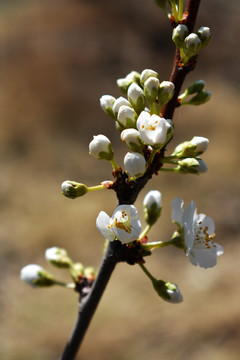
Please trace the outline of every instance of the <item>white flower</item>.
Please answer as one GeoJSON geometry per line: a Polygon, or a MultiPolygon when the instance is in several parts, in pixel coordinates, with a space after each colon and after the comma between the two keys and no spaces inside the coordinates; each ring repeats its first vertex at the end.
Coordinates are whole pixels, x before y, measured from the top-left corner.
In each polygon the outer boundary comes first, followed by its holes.
{"type": "Polygon", "coordinates": [[[139,215],[137,209],[132,205],[119,205],[115,210],[111,218],[103,211],[100,212],[97,218],[96,223],[97,228],[104,238],[108,239],[110,241],[117,239],[123,243],[128,243],[133,241],[137,239],[140,234],[141,230],[141,223],[139,219],[139,215]]]}
{"type": "Polygon", "coordinates": [[[89,153],[95,158],[101,159],[112,160],[113,156],[113,152],[110,140],[105,136],[103,135],[96,135],[98,136],[93,136],[93,140],[90,142],[89,147],[89,153]]]}
{"type": "Polygon", "coordinates": [[[124,160],[124,165],[127,172],[131,177],[138,177],[144,174],[144,173],[146,169],[146,162],[144,156],[139,153],[133,153],[129,152],[125,155],[124,160]]]}
{"type": "Polygon", "coordinates": [[[168,130],[171,126],[168,121],[154,114],[152,115],[146,111],[142,111],[137,121],[137,127],[139,131],[140,137],[140,138],[145,144],[153,146],[161,146],[165,143],[167,136],[167,134],[168,130]]]}
{"type": "Polygon", "coordinates": [[[223,253],[223,248],[218,244],[214,242],[215,232],[215,225],[213,219],[203,214],[197,214],[195,202],[193,201],[187,206],[185,210],[183,208],[184,201],[179,198],[177,198],[172,201],[172,220],[178,224],[183,230],[184,234],[185,250],[186,254],[189,258],[191,263],[196,266],[199,265],[200,267],[207,268],[215,266],[217,262],[217,257],[223,253]]]}

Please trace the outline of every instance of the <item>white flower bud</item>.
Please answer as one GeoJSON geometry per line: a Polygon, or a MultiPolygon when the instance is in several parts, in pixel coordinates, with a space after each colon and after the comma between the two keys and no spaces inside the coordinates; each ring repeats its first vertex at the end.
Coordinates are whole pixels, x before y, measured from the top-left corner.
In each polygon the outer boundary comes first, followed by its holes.
{"type": "Polygon", "coordinates": [[[48,248],[45,252],[45,256],[46,260],[50,262],[53,265],[60,268],[68,268],[71,266],[72,262],[68,255],[66,250],[62,248],[56,247],[50,247],[52,248],[48,248]]]}
{"type": "Polygon", "coordinates": [[[197,156],[201,154],[206,151],[208,147],[209,141],[207,138],[203,137],[196,136],[190,141],[186,141],[178,145],[175,149],[172,155],[179,158],[184,157],[188,157],[188,158],[197,156]]]}
{"type": "Polygon", "coordinates": [[[21,281],[25,282],[33,287],[40,286],[51,286],[55,284],[55,279],[53,276],[40,266],[35,264],[29,264],[21,269],[20,276],[21,281]]]}
{"type": "Polygon", "coordinates": [[[140,80],[141,84],[144,84],[149,77],[151,77],[158,78],[159,76],[157,72],[151,69],[147,69],[143,70],[140,76],[140,80]]]}
{"type": "Polygon", "coordinates": [[[201,46],[202,48],[208,45],[209,41],[210,41],[211,35],[210,29],[209,27],[205,27],[204,26],[200,27],[197,31],[197,34],[201,41],[201,46]]]}
{"type": "Polygon", "coordinates": [[[157,190],[153,190],[148,192],[144,198],[143,202],[144,216],[146,223],[151,226],[156,222],[159,217],[161,213],[162,203],[162,197],[161,193],[157,190]]]}
{"type": "Polygon", "coordinates": [[[207,166],[203,160],[198,158],[186,158],[182,160],[177,161],[179,166],[178,171],[180,172],[187,173],[198,174],[207,172],[208,169],[207,166]]]}
{"type": "Polygon", "coordinates": [[[112,117],[113,115],[113,105],[116,99],[113,96],[109,95],[103,95],[100,99],[100,105],[103,111],[108,115],[112,117]]]}
{"type": "Polygon", "coordinates": [[[89,153],[95,158],[99,159],[112,160],[113,158],[113,151],[111,143],[109,139],[105,136],[100,134],[101,135],[93,136],[93,140],[90,142],[89,147],[89,153]]]}
{"type": "Polygon", "coordinates": [[[201,41],[197,35],[198,34],[192,33],[186,37],[184,41],[183,50],[185,55],[190,58],[191,57],[195,55],[200,50],[201,46],[201,41]]]}
{"type": "Polygon", "coordinates": [[[113,112],[116,117],[117,115],[119,110],[122,105],[129,106],[131,106],[128,100],[127,99],[123,97],[118,97],[120,98],[117,98],[113,105],[113,112]]]}
{"type": "Polygon", "coordinates": [[[175,44],[178,48],[182,48],[184,43],[184,41],[188,34],[188,29],[186,25],[180,24],[175,28],[174,28],[172,36],[172,39],[175,44]]]}
{"type": "Polygon", "coordinates": [[[133,151],[142,153],[144,145],[142,143],[139,136],[139,132],[135,129],[126,129],[121,132],[121,140],[126,143],[127,146],[133,151]]]}
{"type": "Polygon", "coordinates": [[[158,97],[159,97],[159,102],[162,105],[166,104],[169,100],[170,101],[173,96],[175,87],[173,83],[169,81],[162,81],[160,85],[158,97]]]}
{"type": "Polygon", "coordinates": [[[129,87],[127,92],[128,98],[129,101],[136,112],[139,113],[144,109],[146,104],[146,100],[142,88],[135,83],[132,83],[129,87]]]}
{"type": "Polygon", "coordinates": [[[117,117],[118,121],[123,128],[132,128],[136,127],[136,123],[137,115],[133,108],[128,106],[122,105],[119,109],[117,117]]]}
{"type": "Polygon", "coordinates": [[[127,172],[131,177],[138,177],[144,174],[146,169],[146,162],[144,156],[139,153],[133,153],[129,152],[125,155],[124,160],[124,165],[127,172]]]}
{"type": "Polygon", "coordinates": [[[156,101],[156,100],[158,96],[159,87],[160,83],[159,84],[159,79],[155,77],[150,77],[145,81],[144,86],[144,92],[146,99],[152,102],[156,101]]]}

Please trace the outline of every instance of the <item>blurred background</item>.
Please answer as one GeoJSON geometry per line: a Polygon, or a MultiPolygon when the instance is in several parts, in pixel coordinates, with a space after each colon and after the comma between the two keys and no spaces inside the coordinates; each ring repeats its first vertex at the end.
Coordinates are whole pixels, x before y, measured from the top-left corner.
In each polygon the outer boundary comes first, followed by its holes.
{"type": "MultiPolygon", "coordinates": [[[[102,133],[112,139],[118,164],[123,165],[123,157],[127,150],[121,142],[112,122],[100,109],[99,99],[102,94],[121,95],[116,85],[116,79],[124,76],[132,70],[141,71],[148,67],[159,72],[161,80],[168,80],[171,71],[174,49],[171,39],[171,30],[167,19],[151,0],[67,0],[10,0],[0,0],[0,262],[0,317],[0,356],[2,360],[46,360],[57,359],[63,349],[74,324],[77,311],[78,294],[60,288],[32,289],[19,281],[19,270],[28,263],[37,263],[54,273],[59,279],[68,280],[68,274],[50,267],[43,258],[45,249],[54,245],[66,248],[74,260],[97,267],[101,260],[104,240],[95,228],[95,221],[100,209],[112,214],[116,204],[115,194],[110,191],[98,192],[73,201],[62,196],[60,186],[65,179],[75,180],[92,186],[112,177],[109,163],[92,159],[88,153],[88,145],[94,135],[102,133]]],[[[87,334],[78,359],[119,360],[201,360],[239,360],[240,344],[240,318],[239,261],[240,249],[239,214],[240,210],[239,193],[239,139],[240,125],[238,112],[240,91],[239,58],[239,1],[212,0],[202,2],[197,24],[212,28],[212,39],[209,47],[201,51],[196,70],[187,77],[185,85],[203,78],[213,94],[212,100],[201,107],[186,107],[175,111],[175,137],[168,148],[169,154],[179,142],[191,139],[194,135],[205,136],[210,139],[210,146],[203,158],[210,171],[202,176],[162,174],[152,180],[140,195],[136,203],[141,215],[142,199],[149,189],[159,189],[163,195],[163,212],[158,224],[150,232],[151,241],[168,240],[175,229],[170,219],[172,198],[180,195],[186,204],[194,198],[200,211],[216,219],[216,241],[224,247],[225,252],[215,268],[206,270],[192,266],[184,253],[177,249],[166,248],[154,253],[147,261],[147,267],[155,276],[178,284],[184,296],[184,303],[173,305],[163,302],[152,289],[151,284],[138,266],[118,264],[87,334]]]]}

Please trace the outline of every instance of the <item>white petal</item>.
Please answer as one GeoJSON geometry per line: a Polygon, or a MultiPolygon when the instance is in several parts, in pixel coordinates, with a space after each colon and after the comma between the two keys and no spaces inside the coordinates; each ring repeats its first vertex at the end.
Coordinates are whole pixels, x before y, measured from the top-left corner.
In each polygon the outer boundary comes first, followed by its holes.
{"type": "Polygon", "coordinates": [[[182,219],[184,232],[184,237],[186,249],[186,254],[188,255],[194,244],[195,236],[194,226],[194,222],[196,214],[196,206],[194,201],[190,201],[192,202],[188,205],[183,213],[182,219]]]}
{"type": "Polygon", "coordinates": [[[96,220],[96,226],[99,231],[103,236],[104,238],[110,240],[108,241],[112,241],[115,239],[115,235],[113,231],[109,228],[110,224],[110,217],[103,211],[101,211],[98,216],[96,220]]]}
{"type": "Polygon", "coordinates": [[[174,199],[171,204],[172,206],[172,211],[171,218],[172,216],[172,221],[177,223],[180,226],[182,226],[182,221],[183,209],[184,201],[178,197],[174,199]]]}

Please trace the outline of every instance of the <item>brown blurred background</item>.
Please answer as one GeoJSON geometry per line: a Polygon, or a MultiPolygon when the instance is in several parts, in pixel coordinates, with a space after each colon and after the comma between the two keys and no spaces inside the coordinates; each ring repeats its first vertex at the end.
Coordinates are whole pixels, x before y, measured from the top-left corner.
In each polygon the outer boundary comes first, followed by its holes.
{"type": "MultiPolygon", "coordinates": [[[[117,78],[122,77],[134,69],[141,72],[145,68],[151,68],[159,72],[161,80],[168,80],[171,69],[174,47],[171,43],[171,31],[167,20],[152,0],[68,0],[37,1],[0,0],[0,250],[1,258],[0,307],[0,359],[5,360],[56,360],[63,348],[73,326],[77,310],[77,294],[60,288],[32,289],[19,281],[19,270],[27,263],[37,263],[51,271],[59,278],[68,279],[66,272],[53,269],[44,260],[44,249],[55,245],[65,247],[74,260],[98,267],[102,255],[103,239],[95,227],[95,219],[101,209],[112,214],[116,204],[114,193],[109,191],[91,194],[73,201],[61,196],[60,184],[67,179],[76,180],[92,186],[111,176],[110,164],[92,159],[88,154],[88,145],[94,135],[103,133],[113,140],[117,162],[121,165],[126,149],[121,142],[112,122],[100,109],[99,99],[102,94],[121,95],[115,84],[117,78]]],[[[151,181],[141,194],[136,204],[140,211],[143,197],[149,189],[159,189],[163,194],[163,214],[158,224],[150,233],[152,241],[169,239],[174,229],[170,219],[171,210],[170,203],[175,196],[181,196],[187,203],[194,198],[199,210],[216,219],[216,241],[223,245],[225,252],[215,268],[207,270],[193,267],[183,253],[177,249],[162,249],[146,260],[148,268],[157,277],[176,282],[184,294],[184,302],[178,306],[162,302],[153,291],[150,283],[137,266],[118,265],[88,332],[78,359],[119,360],[201,360],[238,360],[240,351],[239,222],[239,114],[239,17],[240,1],[202,1],[197,24],[212,28],[211,46],[201,52],[196,71],[189,76],[186,83],[203,78],[213,93],[212,101],[200,107],[188,107],[178,110],[175,115],[175,137],[169,148],[169,154],[175,145],[196,135],[207,136],[210,140],[210,147],[204,157],[210,172],[201,176],[162,174],[151,181]]]]}

